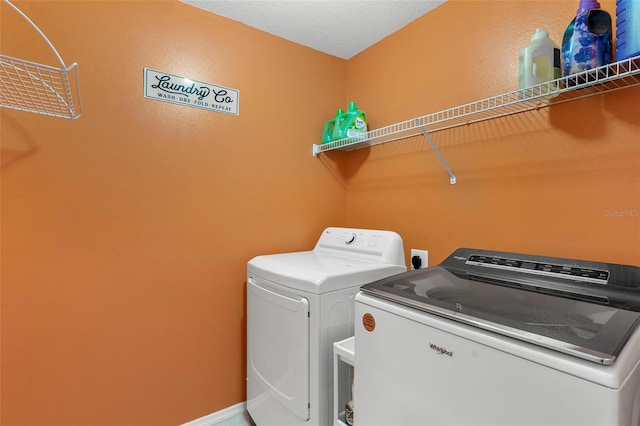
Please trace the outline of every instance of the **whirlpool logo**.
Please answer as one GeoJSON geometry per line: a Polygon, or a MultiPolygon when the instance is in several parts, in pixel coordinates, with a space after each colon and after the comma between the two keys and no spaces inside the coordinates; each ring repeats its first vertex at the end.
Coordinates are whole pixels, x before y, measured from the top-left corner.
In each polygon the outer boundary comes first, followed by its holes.
{"type": "Polygon", "coordinates": [[[429,343],[429,347],[436,352],[441,355],[445,355],[451,357],[453,357],[453,352],[448,350],[445,348],[432,343],[429,343]]]}

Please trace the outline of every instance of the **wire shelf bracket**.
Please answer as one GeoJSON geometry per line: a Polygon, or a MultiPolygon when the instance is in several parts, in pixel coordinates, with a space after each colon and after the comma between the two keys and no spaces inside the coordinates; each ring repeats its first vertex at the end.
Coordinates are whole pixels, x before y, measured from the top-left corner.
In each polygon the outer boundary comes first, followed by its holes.
{"type": "Polygon", "coordinates": [[[77,63],[67,67],[56,49],[44,34],[30,18],[8,0],[2,0],[28,22],[50,47],[60,63],[61,68],[42,64],[0,54],[0,107],[46,115],[60,118],[75,119],[81,117],[82,111],[80,102],[77,63]]]}
{"type": "Polygon", "coordinates": [[[419,127],[426,139],[429,143],[432,149],[435,153],[449,175],[450,177],[450,184],[452,185],[456,184],[456,177],[442,155],[430,136],[427,130],[423,126],[419,125],[419,127]]]}

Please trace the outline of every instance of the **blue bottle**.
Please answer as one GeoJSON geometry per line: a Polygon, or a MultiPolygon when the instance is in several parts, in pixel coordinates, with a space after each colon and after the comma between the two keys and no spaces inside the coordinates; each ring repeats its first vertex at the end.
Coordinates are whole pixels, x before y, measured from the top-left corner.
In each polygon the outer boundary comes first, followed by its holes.
{"type": "Polygon", "coordinates": [[[566,76],[611,63],[612,59],[612,19],[608,12],[601,9],[598,0],[580,0],[579,6],[576,17],[572,20],[564,34],[561,51],[562,57],[562,76],[566,76]]]}
{"type": "Polygon", "coordinates": [[[616,0],[616,52],[617,60],[623,60],[640,55],[640,0],[616,0]]]}

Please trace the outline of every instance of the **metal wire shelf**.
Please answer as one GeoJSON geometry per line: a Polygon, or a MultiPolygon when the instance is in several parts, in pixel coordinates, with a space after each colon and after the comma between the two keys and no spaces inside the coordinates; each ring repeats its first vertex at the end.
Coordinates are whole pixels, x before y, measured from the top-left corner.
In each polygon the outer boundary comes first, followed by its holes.
{"type": "Polygon", "coordinates": [[[8,0],[2,0],[27,21],[40,35],[50,47],[61,64],[61,68],[37,63],[0,54],[0,107],[2,107],[68,119],[78,119],[82,113],[79,95],[77,64],[73,63],[70,67],[66,67],[62,59],[52,44],[37,26],[20,10],[8,0]]]}
{"type": "MultiPolygon", "coordinates": [[[[433,113],[370,131],[358,136],[338,140],[330,143],[313,145],[313,155],[332,150],[344,150],[348,151],[407,138],[418,135],[431,133],[464,125],[540,108],[602,93],[609,92],[633,86],[640,85],[640,55],[631,58],[544,83],[433,113]]],[[[451,183],[455,183],[455,178],[441,158],[451,177],[451,183]]],[[[437,148],[432,144],[437,153],[437,148]]]]}

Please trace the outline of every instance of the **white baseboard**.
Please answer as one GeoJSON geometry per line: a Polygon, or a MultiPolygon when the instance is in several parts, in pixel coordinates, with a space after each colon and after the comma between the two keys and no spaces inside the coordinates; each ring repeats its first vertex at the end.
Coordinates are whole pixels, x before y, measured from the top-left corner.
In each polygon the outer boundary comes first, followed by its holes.
{"type": "Polygon", "coordinates": [[[242,414],[246,411],[246,402],[242,402],[237,404],[216,412],[210,414],[181,425],[182,426],[213,426],[221,422],[237,415],[242,414]]]}

